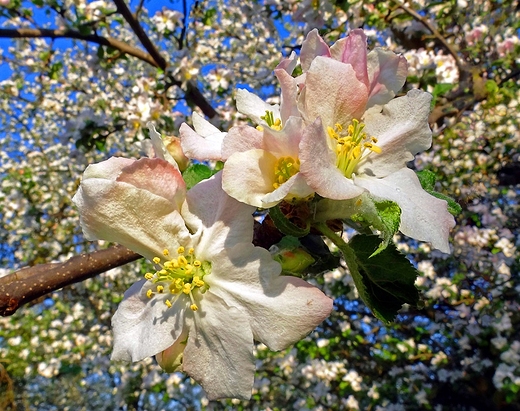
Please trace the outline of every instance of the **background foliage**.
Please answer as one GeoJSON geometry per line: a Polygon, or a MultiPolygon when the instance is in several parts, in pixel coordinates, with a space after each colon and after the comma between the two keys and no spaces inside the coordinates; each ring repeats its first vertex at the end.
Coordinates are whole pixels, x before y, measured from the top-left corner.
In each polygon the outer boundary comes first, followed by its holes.
{"type": "Polygon", "coordinates": [[[222,130],[245,120],[234,110],[233,91],[237,86],[249,88],[270,101],[276,101],[277,87],[272,71],[282,57],[298,50],[306,33],[315,26],[330,44],[352,28],[365,27],[372,46],[383,46],[405,55],[411,68],[405,90],[416,87],[432,92],[434,99],[430,120],[434,135],[433,148],[417,157],[412,167],[437,173],[436,190],[455,198],[463,208],[452,235],[452,255],[445,255],[405,238],[396,238],[399,247],[422,273],[417,284],[423,292],[424,309],[404,308],[392,326],[383,326],[358,299],[350,277],[343,267],[311,278],[335,299],[335,312],[321,327],[286,352],[274,353],[259,345],[254,397],[249,402],[223,401],[208,403],[201,389],[182,374],[164,374],[152,359],[133,365],[109,362],[111,342],[110,319],[125,291],[147,268],[147,262],[141,260],[46,296],[0,321],[0,410],[178,410],[223,409],[520,410],[520,363],[519,192],[520,10],[516,1],[448,0],[431,2],[295,0],[175,2],[132,2],[130,17],[121,1],[47,0],[0,0],[0,220],[0,277],[27,265],[65,260],[77,254],[107,246],[84,240],[71,201],[86,165],[115,155],[138,156],[136,143],[147,137],[146,122],[152,120],[163,134],[174,135],[194,109],[211,117],[222,130]],[[157,55],[143,41],[143,34],[155,48],[157,55]]]}

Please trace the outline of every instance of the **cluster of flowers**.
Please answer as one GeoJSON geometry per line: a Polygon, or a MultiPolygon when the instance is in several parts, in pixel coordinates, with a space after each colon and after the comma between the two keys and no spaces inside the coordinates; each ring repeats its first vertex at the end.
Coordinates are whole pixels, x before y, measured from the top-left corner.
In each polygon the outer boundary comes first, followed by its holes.
{"type": "MultiPolygon", "coordinates": [[[[294,203],[325,199],[339,201],[357,199],[356,204],[379,199],[392,201],[401,208],[399,231],[409,236],[424,241],[445,252],[449,252],[448,233],[455,223],[444,200],[437,199],[423,190],[417,176],[405,166],[417,153],[431,146],[431,133],[427,121],[432,96],[419,90],[411,90],[405,96],[393,98],[406,81],[407,61],[390,51],[376,49],[367,54],[367,40],[362,30],[355,30],[329,48],[314,29],[305,39],[300,53],[301,75],[292,77],[298,61],[294,54],[280,63],[274,71],[281,85],[281,105],[270,106],[245,89],[237,91],[237,109],[257,123],[257,127],[239,126],[223,133],[199,116],[193,115],[194,130],[183,124],[180,130],[183,155],[198,161],[217,160],[225,162],[222,171],[187,190],[173,150],[152,127],[151,140],[155,157],[138,159],[113,158],[88,167],[74,200],[80,211],[82,228],[86,237],[120,243],[154,262],[156,268],[128,290],[113,319],[114,341],[113,359],[135,361],[154,355],[165,371],[183,370],[202,385],[211,399],[223,397],[250,398],[254,375],[253,341],[257,340],[274,350],[281,350],[305,336],[328,316],[332,308],[332,300],[315,287],[296,277],[280,275],[282,269],[266,250],[252,245],[254,219],[252,215],[257,208],[269,209],[283,201],[294,203]]],[[[332,213],[338,216],[337,205],[332,213]]]]}

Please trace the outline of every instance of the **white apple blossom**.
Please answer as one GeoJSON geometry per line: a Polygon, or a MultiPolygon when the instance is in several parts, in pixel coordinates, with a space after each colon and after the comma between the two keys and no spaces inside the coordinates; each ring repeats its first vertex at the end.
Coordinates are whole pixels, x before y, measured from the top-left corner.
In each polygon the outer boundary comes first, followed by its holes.
{"type": "Polygon", "coordinates": [[[329,314],[332,308],[332,301],[316,288],[298,278],[280,276],[281,267],[273,261],[268,251],[252,245],[253,223],[253,207],[237,202],[222,191],[220,174],[197,185],[186,194],[184,183],[177,168],[161,158],[133,160],[121,158],[113,158],[88,167],[74,200],[80,211],[82,227],[87,238],[119,242],[154,262],[157,271],[148,273],[128,290],[112,321],[114,333],[113,360],[138,361],[155,354],[160,365],[168,371],[183,370],[202,385],[210,399],[225,397],[250,398],[254,374],[253,339],[265,343],[270,349],[279,350],[304,337],[329,314]]]}

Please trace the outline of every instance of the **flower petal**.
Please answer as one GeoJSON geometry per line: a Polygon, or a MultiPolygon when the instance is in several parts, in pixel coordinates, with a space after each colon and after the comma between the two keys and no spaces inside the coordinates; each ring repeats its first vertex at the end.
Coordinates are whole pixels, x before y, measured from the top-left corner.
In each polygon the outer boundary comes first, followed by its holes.
{"type": "Polygon", "coordinates": [[[428,122],[428,117],[430,110],[430,103],[432,96],[428,93],[413,89],[409,91],[407,95],[392,100],[384,106],[371,108],[366,112],[364,120],[366,126],[365,130],[367,135],[377,137],[377,145],[381,148],[382,152],[378,154],[372,153],[364,158],[357,168],[357,174],[366,174],[378,177],[384,177],[404,167],[408,161],[413,160],[415,154],[431,147],[432,135],[428,122]]]}
{"type": "Polygon", "coordinates": [[[136,283],[126,291],[124,297],[112,319],[112,325],[114,336],[114,346],[111,360],[139,361],[147,357],[158,354],[172,345],[182,333],[184,325],[184,317],[188,300],[179,298],[170,309],[157,295],[151,299],[146,296],[149,282],[143,280],[136,283]]]}
{"type": "Polygon", "coordinates": [[[213,160],[218,161],[222,160],[222,144],[226,133],[219,130],[194,111],[192,118],[193,123],[196,131],[192,130],[186,123],[182,124],[179,130],[181,141],[182,150],[187,157],[201,161],[208,160],[213,160]]]}
{"type": "Polygon", "coordinates": [[[301,173],[297,173],[290,178],[278,188],[262,197],[263,208],[268,208],[272,207],[280,202],[288,196],[292,196],[296,198],[304,198],[310,195],[314,192],[308,185],[305,179],[301,173]]]}
{"type": "Polygon", "coordinates": [[[279,131],[271,129],[264,129],[263,134],[263,142],[262,147],[277,157],[290,156],[297,160],[299,152],[299,146],[303,129],[303,120],[299,117],[289,117],[286,122],[283,129],[279,131]]]}
{"type": "Polygon", "coordinates": [[[282,122],[282,126],[284,126],[286,121],[289,117],[294,116],[299,117],[300,115],[297,104],[298,88],[296,80],[288,73],[284,70],[280,69],[276,69],[274,72],[280,83],[281,91],[280,117],[282,122]]]}
{"type": "Polygon", "coordinates": [[[356,73],[350,64],[345,64],[326,57],[316,57],[306,75],[305,87],[300,97],[302,101],[299,107],[308,123],[313,121],[320,116],[324,125],[332,127],[337,123],[347,126],[353,118],[359,118],[363,115],[368,98],[368,87],[357,79],[356,73]]]}
{"type": "Polygon", "coordinates": [[[151,176],[146,187],[141,188],[150,163],[165,165],[170,170],[175,168],[164,160],[156,159],[145,159],[131,161],[131,165],[127,167],[130,172],[120,174],[118,178],[130,180],[129,182],[93,177],[93,175],[102,174],[103,168],[112,169],[114,164],[121,163],[118,159],[89,166],[78,191],[73,199],[80,212],[82,229],[87,239],[101,239],[121,244],[149,259],[162,254],[163,248],[178,247],[178,241],[189,239],[189,233],[179,212],[176,193],[178,182],[171,179],[151,176]],[[156,183],[150,185],[150,180],[156,183]],[[140,164],[145,168],[139,169],[140,164]],[[139,184],[138,188],[132,184],[139,184]],[[132,173],[134,167],[136,172],[132,173]]]}
{"type": "Polygon", "coordinates": [[[404,85],[407,77],[408,65],[405,57],[395,54],[393,51],[376,48],[369,53],[367,57],[368,67],[368,73],[370,84],[370,96],[367,106],[371,107],[374,105],[382,105],[388,103],[404,85]]]}
{"type": "Polygon", "coordinates": [[[231,197],[222,190],[222,171],[210,178],[201,182],[188,191],[187,197],[181,213],[191,231],[200,233],[199,241],[197,247],[197,259],[211,259],[211,256],[218,253],[224,248],[232,247],[241,242],[251,242],[253,238],[253,226],[254,220],[252,215],[256,208],[240,202],[231,197]]]}
{"type": "Polygon", "coordinates": [[[225,301],[211,292],[207,292],[196,315],[194,328],[190,332],[184,353],[183,370],[198,382],[199,382],[206,392],[209,400],[214,400],[220,398],[232,398],[249,399],[253,388],[255,367],[253,353],[253,335],[246,315],[237,308],[228,306],[225,301]]]}
{"type": "Polygon", "coordinates": [[[224,159],[228,159],[234,152],[242,152],[254,149],[264,149],[264,141],[263,132],[251,126],[244,125],[242,126],[236,126],[231,128],[223,142],[222,155],[224,159]]]}
{"type": "Polygon", "coordinates": [[[278,70],[283,70],[291,76],[298,62],[298,58],[297,54],[293,51],[292,51],[289,57],[282,59],[275,69],[275,73],[277,69],[278,70]]]}
{"type": "Polygon", "coordinates": [[[319,34],[317,29],[314,29],[308,33],[305,39],[302,44],[300,55],[300,59],[301,65],[303,72],[308,71],[314,58],[318,56],[323,56],[330,57],[330,51],[328,46],[319,34]]]}
{"type": "Polygon", "coordinates": [[[211,290],[222,297],[229,306],[239,307],[247,312],[253,333],[255,339],[265,344],[272,350],[281,350],[303,338],[325,319],[330,313],[332,309],[332,300],[323,294],[319,289],[296,277],[280,276],[281,268],[277,262],[273,261],[268,251],[259,247],[255,247],[251,244],[240,244],[231,249],[224,250],[221,254],[218,264],[214,264],[214,270],[211,275],[206,277],[211,284],[211,290]]]}
{"type": "Polygon", "coordinates": [[[272,105],[265,102],[259,97],[245,89],[237,89],[235,94],[237,110],[251,119],[256,125],[260,124],[265,125],[266,123],[261,117],[265,116],[266,111],[272,111],[275,119],[280,117],[280,110],[278,104],[272,105]]]}
{"type": "Polygon", "coordinates": [[[224,165],[222,181],[222,187],[227,194],[239,201],[258,207],[263,207],[262,199],[265,194],[274,191],[275,174],[275,169],[277,162],[277,157],[265,150],[257,149],[244,152],[236,152],[229,157],[224,165]]]}
{"type": "Polygon", "coordinates": [[[363,29],[354,29],[349,33],[348,37],[339,40],[332,46],[330,50],[332,58],[341,62],[352,65],[358,79],[369,88],[369,84],[367,66],[367,39],[363,29]]]}
{"type": "MultiPolygon", "coordinates": [[[[184,201],[186,194],[186,186],[178,167],[164,160],[143,158],[136,161],[122,169],[120,174],[117,178],[117,182],[124,182],[162,197],[177,205],[178,210],[184,201]]],[[[92,165],[95,166],[101,166],[105,162],[92,165]]]]}
{"type": "Polygon", "coordinates": [[[335,165],[336,160],[335,155],[329,147],[327,141],[328,137],[324,131],[319,117],[315,122],[304,129],[300,146],[300,172],[304,177],[308,185],[317,193],[323,197],[337,200],[353,198],[359,195],[364,191],[362,188],[355,186],[352,180],[345,177],[335,165]]]}
{"type": "Polygon", "coordinates": [[[178,168],[178,164],[170,153],[167,149],[164,143],[161,135],[157,132],[153,123],[151,122],[146,123],[150,133],[150,140],[151,140],[155,155],[155,157],[165,160],[171,164],[178,168]]]}
{"type": "Polygon", "coordinates": [[[434,197],[423,190],[415,173],[406,167],[381,179],[366,177],[358,177],[354,179],[356,184],[368,190],[372,195],[382,198],[391,200],[397,203],[402,210],[401,221],[399,230],[404,234],[417,240],[430,242],[436,248],[445,253],[450,253],[448,238],[450,230],[454,227],[455,221],[453,217],[447,210],[447,201],[434,197]]]}

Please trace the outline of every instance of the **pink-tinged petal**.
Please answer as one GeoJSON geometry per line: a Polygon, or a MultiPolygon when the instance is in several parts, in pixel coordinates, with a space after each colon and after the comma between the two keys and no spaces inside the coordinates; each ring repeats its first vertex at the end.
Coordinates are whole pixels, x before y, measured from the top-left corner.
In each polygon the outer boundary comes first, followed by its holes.
{"type": "Polygon", "coordinates": [[[428,124],[428,119],[430,108],[431,95],[416,89],[408,91],[408,95],[391,100],[386,106],[369,109],[365,114],[364,121],[366,125],[365,130],[368,136],[373,136],[377,138],[377,145],[383,150],[379,154],[371,153],[360,162],[356,171],[357,175],[366,174],[378,177],[384,177],[404,167],[408,161],[413,160],[414,155],[429,148],[432,141],[432,134],[428,124]]]}
{"type": "Polygon", "coordinates": [[[222,144],[226,133],[220,131],[200,116],[194,112],[192,118],[196,132],[185,123],[182,124],[179,130],[181,141],[181,146],[184,153],[187,157],[201,161],[208,160],[213,160],[218,161],[222,160],[222,144]]]}
{"type": "MultiPolygon", "coordinates": [[[[324,320],[330,314],[333,301],[322,293],[319,289],[296,277],[280,276],[281,268],[277,262],[273,261],[268,251],[250,244],[240,244],[232,249],[223,250],[218,265],[214,265],[211,281],[211,290],[221,296],[229,306],[236,306],[247,312],[255,340],[259,341],[267,345],[271,350],[281,350],[303,338],[324,320]]],[[[206,281],[210,281],[209,275],[206,281]]]]}
{"type": "Polygon", "coordinates": [[[174,167],[178,168],[178,165],[176,161],[167,149],[163,141],[162,137],[156,130],[152,122],[148,122],[147,127],[149,128],[150,136],[150,140],[151,140],[155,155],[155,157],[166,161],[173,165],[174,167]]]}
{"type": "Polygon", "coordinates": [[[267,151],[258,149],[242,152],[237,152],[230,156],[224,165],[222,181],[222,187],[226,193],[237,200],[256,207],[263,207],[262,199],[264,195],[274,190],[275,175],[274,174],[277,161],[277,157],[267,151]]]}
{"type": "Polygon", "coordinates": [[[400,56],[389,50],[385,50],[377,48],[369,53],[367,58],[368,68],[368,75],[370,83],[370,96],[367,106],[371,107],[375,105],[382,105],[389,102],[403,86],[407,78],[408,66],[407,62],[404,56],[400,56]]]}
{"type": "Polygon", "coordinates": [[[224,248],[232,247],[241,242],[251,242],[253,238],[253,226],[254,220],[252,215],[255,210],[255,207],[239,202],[224,192],[222,188],[222,171],[210,178],[199,183],[189,190],[181,213],[191,231],[199,234],[199,240],[196,251],[197,258],[204,260],[211,259],[214,254],[218,253],[224,248]]]}
{"type": "Polygon", "coordinates": [[[277,204],[287,197],[304,198],[314,193],[313,189],[309,187],[304,177],[299,172],[290,178],[274,191],[265,195],[261,200],[263,204],[262,208],[270,208],[277,204]]]}
{"type": "Polygon", "coordinates": [[[228,159],[234,152],[242,152],[254,149],[264,149],[263,136],[263,132],[256,129],[257,128],[245,125],[243,126],[236,126],[231,128],[223,142],[222,153],[224,159],[228,159]]]}
{"type": "Polygon", "coordinates": [[[335,165],[336,157],[328,145],[327,139],[329,138],[324,131],[319,117],[314,123],[306,127],[303,133],[300,145],[300,172],[306,180],[308,185],[317,193],[323,197],[337,200],[353,198],[361,194],[364,190],[354,184],[352,180],[345,177],[335,165]]]}
{"type": "Polygon", "coordinates": [[[275,119],[280,117],[280,109],[277,104],[273,105],[264,102],[261,98],[245,89],[237,89],[235,95],[237,110],[251,119],[257,125],[262,124],[266,124],[262,117],[266,115],[266,111],[272,111],[275,119]]]}
{"type": "Polygon", "coordinates": [[[280,82],[281,92],[280,117],[282,122],[282,127],[288,118],[292,116],[299,117],[300,115],[297,104],[298,91],[298,87],[295,79],[289,74],[285,71],[280,69],[276,69],[275,74],[279,81],[280,82]]]}
{"type": "Polygon", "coordinates": [[[186,196],[186,185],[179,170],[170,163],[164,160],[157,158],[154,159],[142,158],[123,168],[116,181],[128,183],[137,188],[149,191],[149,192],[166,199],[177,205],[179,211],[186,196]]]}
{"type": "Polygon", "coordinates": [[[84,178],[73,200],[79,210],[81,226],[87,239],[100,239],[121,244],[151,260],[156,256],[160,256],[165,248],[176,249],[180,242],[189,240],[189,233],[180,214],[176,203],[155,194],[145,189],[137,188],[130,184],[123,182],[116,182],[100,178],[84,178]]]}
{"type": "Polygon", "coordinates": [[[107,160],[103,161],[99,163],[89,165],[86,169],[83,175],[82,180],[86,180],[90,178],[98,178],[115,181],[119,177],[121,170],[128,166],[133,164],[137,160],[118,157],[112,157],[107,160]]]}
{"type": "Polygon", "coordinates": [[[366,177],[355,177],[355,184],[367,189],[372,195],[385,199],[389,199],[397,203],[402,210],[401,221],[399,230],[404,234],[417,240],[429,242],[436,248],[445,253],[450,253],[448,237],[450,230],[454,227],[455,221],[453,217],[447,210],[447,202],[434,197],[423,190],[415,173],[406,167],[400,170],[381,179],[366,177]]]}
{"type": "Polygon", "coordinates": [[[264,142],[261,147],[270,152],[277,157],[291,156],[296,160],[298,157],[299,149],[303,128],[303,120],[299,117],[290,117],[286,122],[284,128],[280,131],[264,128],[263,137],[264,142]]]}
{"type": "Polygon", "coordinates": [[[136,283],[126,291],[124,297],[112,319],[112,325],[114,336],[114,346],[111,360],[119,360],[135,362],[157,354],[171,346],[179,337],[183,331],[185,311],[188,309],[189,299],[185,298],[179,298],[170,309],[164,304],[165,294],[161,300],[160,295],[150,298],[146,297],[146,292],[149,288],[150,283],[143,280],[136,283]]]}
{"type": "Polygon", "coordinates": [[[317,29],[314,29],[308,33],[305,39],[302,44],[300,55],[301,66],[304,73],[309,70],[312,62],[316,56],[320,56],[331,57],[330,51],[328,46],[319,34],[317,29]]]}
{"type": "MultiPolygon", "coordinates": [[[[215,400],[221,398],[231,398],[250,399],[253,386],[255,369],[253,353],[253,336],[247,316],[239,309],[228,305],[223,299],[209,291],[204,296],[194,320],[195,327],[191,328],[184,354],[183,371],[199,382],[206,392],[209,400],[215,400]]],[[[236,267],[231,268],[236,271],[236,267]]]]}
{"type": "Polygon", "coordinates": [[[292,75],[293,72],[298,62],[298,58],[297,54],[293,51],[292,51],[289,57],[282,59],[275,69],[275,72],[280,69],[285,71],[287,74],[292,75]]]}
{"type": "Polygon", "coordinates": [[[366,85],[367,89],[369,86],[369,78],[367,70],[367,39],[363,29],[354,29],[349,33],[348,37],[339,40],[332,46],[330,50],[332,58],[341,62],[352,65],[359,81],[366,85]]]}
{"type": "Polygon", "coordinates": [[[353,118],[359,118],[363,115],[368,97],[368,90],[365,84],[359,81],[354,70],[350,64],[345,64],[329,58],[321,57],[316,57],[307,73],[302,106],[299,107],[308,123],[320,116],[325,127],[333,127],[337,123],[347,126],[353,118]]]}

